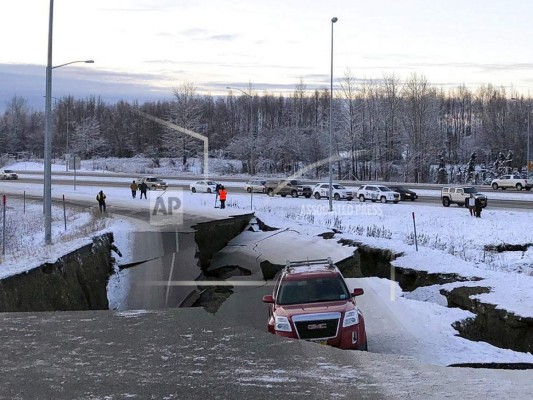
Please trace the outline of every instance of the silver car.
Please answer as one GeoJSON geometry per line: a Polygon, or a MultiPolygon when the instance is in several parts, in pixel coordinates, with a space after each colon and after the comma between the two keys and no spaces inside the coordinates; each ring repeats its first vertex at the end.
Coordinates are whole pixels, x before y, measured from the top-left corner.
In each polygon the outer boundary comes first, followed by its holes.
{"type": "Polygon", "coordinates": [[[265,186],[266,180],[252,180],[247,182],[244,186],[244,190],[245,190],[249,193],[256,192],[265,193],[265,186]]]}

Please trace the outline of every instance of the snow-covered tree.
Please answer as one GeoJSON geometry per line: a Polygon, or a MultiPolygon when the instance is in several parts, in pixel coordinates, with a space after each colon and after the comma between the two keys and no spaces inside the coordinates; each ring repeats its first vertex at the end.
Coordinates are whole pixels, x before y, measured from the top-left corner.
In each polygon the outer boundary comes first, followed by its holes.
{"type": "Polygon", "coordinates": [[[73,137],[73,143],[72,148],[75,154],[82,156],[84,158],[89,158],[102,155],[105,151],[106,142],[102,137],[98,120],[94,117],[86,118],[76,125],[73,137]]]}

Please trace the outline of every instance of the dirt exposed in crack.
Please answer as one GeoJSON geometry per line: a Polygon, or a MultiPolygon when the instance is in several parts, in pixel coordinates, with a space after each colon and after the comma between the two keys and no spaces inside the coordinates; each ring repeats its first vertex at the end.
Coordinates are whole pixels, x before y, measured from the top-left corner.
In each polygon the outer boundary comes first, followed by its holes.
{"type": "Polygon", "coordinates": [[[516,315],[509,311],[498,309],[493,305],[484,303],[471,297],[480,294],[490,292],[490,288],[482,286],[484,279],[477,277],[465,277],[455,273],[434,273],[408,268],[392,266],[392,262],[403,254],[386,249],[375,248],[352,240],[342,239],[338,243],[355,247],[354,256],[356,265],[354,270],[359,271],[362,277],[378,277],[397,281],[403,291],[411,291],[424,286],[441,285],[456,282],[479,282],[479,286],[472,287],[468,286],[457,287],[449,291],[442,289],[441,293],[446,297],[450,308],[456,307],[473,312],[476,317],[454,323],[453,326],[461,336],[470,340],[487,342],[501,348],[506,348],[522,352],[533,352],[533,318],[527,318],[516,315]]]}
{"type": "Polygon", "coordinates": [[[451,290],[441,289],[441,292],[447,299],[449,307],[457,307],[474,313],[476,317],[456,322],[452,325],[460,334],[461,336],[474,341],[484,341],[501,348],[506,348],[523,352],[533,352],[533,318],[522,317],[506,310],[498,309],[495,305],[484,303],[473,296],[490,292],[490,288],[479,286],[474,287],[457,287],[451,290]]]}
{"type": "Polygon", "coordinates": [[[491,369],[499,369],[520,370],[524,370],[533,369],[533,363],[461,363],[459,364],[452,364],[448,366],[451,367],[475,368],[491,369]]]}
{"type": "MultiPolygon", "coordinates": [[[[229,285],[215,285],[211,286],[206,286],[199,292],[190,306],[193,307],[202,307],[207,311],[214,314],[218,311],[223,302],[227,300],[233,293],[233,286],[229,285]]],[[[207,281],[216,281],[227,280],[236,276],[246,276],[251,275],[250,271],[239,266],[226,266],[209,272],[202,281],[203,284],[207,281]]]]}
{"type": "Polygon", "coordinates": [[[528,250],[529,248],[533,246],[533,243],[519,244],[512,244],[500,243],[502,244],[492,245],[485,245],[484,248],[485,251],[500,253],[506,252],[509,251],[517,251],[524,252],[528,250]]]}
{"type": "Polygon", "coordinates": [[[392,263],[396,258],[401,257],[404,253],[397,253],[388,249],[376,248],[348,239],[340,239],[339,243],[356,248],[354,255],[358,269],[363,277],[376,277],[390,279],[398,282],[402,290],[410,292],[420,287],[445,284],[454,282],[475,281],[482,280],[478,277],[464,277],[455,273],[433,273],[409,268],[399,267],[393,267],[392,263]]]}

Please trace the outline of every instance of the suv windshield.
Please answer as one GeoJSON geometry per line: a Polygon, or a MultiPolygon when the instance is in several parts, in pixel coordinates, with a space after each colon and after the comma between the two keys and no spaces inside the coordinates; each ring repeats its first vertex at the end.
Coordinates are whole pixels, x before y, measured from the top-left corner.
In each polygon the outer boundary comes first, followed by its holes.
{"type": "Polygon", "coordinates": [[[464,189],[464,193],[473,194],[477,193],[477,190],[473,187],[465,187],[464,189]]]}
{"type": "Polygon", "coordinates": [[[346,286],[340,277],[327,277],[323,278],[317,278],[302,280],[284,280],[280,285],[277,298],[277,304],[284,305],[332,301],[346,300],[350,298],[350,294],[346,286]]]}
{"type": "Polygon", "coordinates": [[[385,186],[380,186],[378,187],[380,191],[385,192],[391,191],[391,189],[385,186]]]}

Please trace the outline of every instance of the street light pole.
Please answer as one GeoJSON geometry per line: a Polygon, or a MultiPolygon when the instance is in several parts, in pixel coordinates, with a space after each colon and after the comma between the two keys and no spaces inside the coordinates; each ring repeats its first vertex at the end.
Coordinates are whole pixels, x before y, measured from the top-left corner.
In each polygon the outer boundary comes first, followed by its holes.
{"type": "Polygon", "coordinates": [[[331,19],[331,58],[330,91],[330,101],[329,140],[329,195],[328,193],[329,201],[329,211],[332,212],[333,210],[332,196],[333,192],[332,187],[332,145],[333,123],[333,67],[333,35],[334,31],[333,28],[334,24],[339,20],[336,16],[331,19]]]}
{"type": "Polygon", "coordinates": [[[43,196],[45,228],[45,245],[52,245],[51,212],[52,201],[51,196],[51,162],[52,156],[51,152],[52,142],[52,78],[52,69],[61,67],[75,63],[94,63],[94,60],[81,60],[73,61],[55,66],[52,66],[53,23],[53,16],[54,0],[50,0],[48,41],[48,54],[46,72],[45,112],[45,129],[44,152],[44,187],[43,196]]]}
{"type": "Polygon", "coordinates": [[[44,161],[44,208],[45,230],[45,245],[51,245],[51,159],[52,124],[52,111],[51,107],[52,97],[52,52],[53,34],[53,9],[54,1],[50,0],[49,21],[48,44],[48,55],[46,71],[46,83],[45,106],[45,122],[44,161]]]}
{"type": "Polygon", "coordinates": [[[252,147],[254,143],[253,132],[253,96],[250,94],[238,88],[234,87],[227,86],[226,89],[231,90],[233,89],[238,91],[250,98],[250,147],[251,145],[250,152],[250,161],[249,159],[250,164],[249,169],[250,175],[254,175],[255,173],[254,162],[254,148],[252,147]]]}

